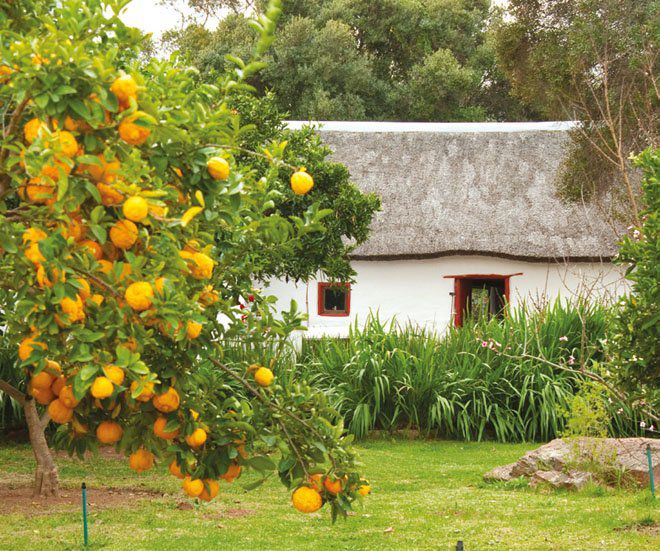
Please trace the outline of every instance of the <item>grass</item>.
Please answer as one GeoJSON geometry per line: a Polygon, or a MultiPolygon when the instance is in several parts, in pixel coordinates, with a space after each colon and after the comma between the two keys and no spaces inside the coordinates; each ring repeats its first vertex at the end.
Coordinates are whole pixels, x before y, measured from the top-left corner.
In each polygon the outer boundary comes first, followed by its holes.
{"type": "MultiPolygon", "coordinates": [[[[131,472],[123,461],[93,457],[83,462],[70,458],[58,460],[64,485],[76,489],[84,479],[91,488],[102,485],[120,488],[161,490],[173,495],[139,500],[128,497],[124,506],[90,512],[91,549],[135,550],[144,549],[315,549],[454,549],[457,540],[463,540],[467,551],[482,549],[658,549],[658,538],[641,529],[659,522],[657,505],[652,502],[647,491],[603,490],[578,493],[532,490],[516,481],[504,484],[484,484],[480,476],[492,467],[514,461],[533,445],[525,444],[473,443],[438,441],[367,440],[359,446],[365,471],[375,490],[360,511],[333,526],[328,514],[301,515],[290,507],[286,490],[274,481],[253,492],[245,493],[238,484],[222,486],[220,500],[192,510],[179,510],[176,505],[183,501],[176,480],[166,474],[164,465],[142,477],[131,472]]],[[[0,549],[80,549],[82,534],[80,512],[41,515],[3,514],[0,502],[0,549]]],[[[32,473],[32,457],[28,446],[0,447],[0,482],[30,481],[32,473]]]]}

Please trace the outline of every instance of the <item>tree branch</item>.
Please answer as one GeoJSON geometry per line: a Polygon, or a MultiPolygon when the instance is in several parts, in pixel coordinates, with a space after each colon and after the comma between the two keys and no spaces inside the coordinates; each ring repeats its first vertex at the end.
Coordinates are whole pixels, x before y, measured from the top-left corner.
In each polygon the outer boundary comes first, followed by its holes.
{"type": "Polygon", "coordinates": [[[0,390],[6,394],[17,402],[22,406],[25,404],[26,398],[24,394],[19,390],[12,385],[7,382],[0,379],[0,390]]]}

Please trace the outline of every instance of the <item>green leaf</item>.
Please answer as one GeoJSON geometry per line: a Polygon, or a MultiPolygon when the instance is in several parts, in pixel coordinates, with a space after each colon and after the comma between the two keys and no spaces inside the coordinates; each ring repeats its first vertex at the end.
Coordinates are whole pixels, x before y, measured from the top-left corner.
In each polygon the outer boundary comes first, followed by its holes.
{"type": "Polygon", "coordinates": [[[248,462],[249,465],[256,470],[264,472],[270,471],[274,471],[278,468],[273,461],[269,457],[265,456],[256,456],[249,459],[248,462]]]}
{"type": "Polygon", "coordinates": [[[89,365],[81,369],[79,375],[82,381],[88,381],[98,373],[100,367],[93,365],[89,365]]]}

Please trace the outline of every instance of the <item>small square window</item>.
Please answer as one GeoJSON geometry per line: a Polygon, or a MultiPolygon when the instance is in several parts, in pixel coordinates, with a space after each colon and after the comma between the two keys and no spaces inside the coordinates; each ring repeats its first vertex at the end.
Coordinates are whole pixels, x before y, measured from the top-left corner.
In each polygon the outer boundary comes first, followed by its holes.
{"type": "Polygon", "coordinates": [[[346,283],[340,283],[320,282],[318,285],[318,314],[321,316],[348,316],[350,313],[350,284],[346,283]]]}

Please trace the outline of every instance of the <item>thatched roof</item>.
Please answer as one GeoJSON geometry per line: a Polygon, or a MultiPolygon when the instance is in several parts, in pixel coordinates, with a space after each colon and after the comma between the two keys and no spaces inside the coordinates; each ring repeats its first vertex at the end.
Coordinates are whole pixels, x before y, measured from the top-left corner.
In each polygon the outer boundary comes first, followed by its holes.
{"type": "MultiPolygon", "coordinates": [[[[452,254],[483,254],[534,260],[557,258],[588,260],[611,257],[615,252],[616,237],[597,207],[565,203],[556,196],[555,177],[562,161],[571,123],[372,123],[333,122],[321,124],[320,132],[323,139],[334,151],[334,158],[348,166],[353,179],[363,191],[375,192],[382,197],[383,210],[374,219],[370,240],[355,251],[355,258],[383,259],[442,256],[452,254]]],[[[288,126],[295,127],[302,123],[292,122],[288,126]]]]}

